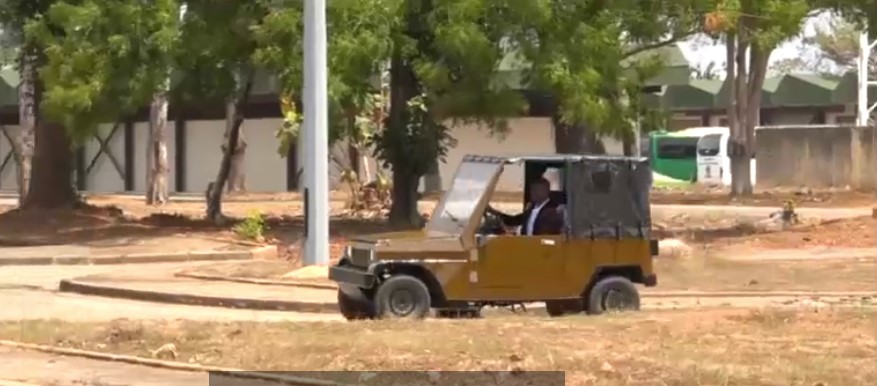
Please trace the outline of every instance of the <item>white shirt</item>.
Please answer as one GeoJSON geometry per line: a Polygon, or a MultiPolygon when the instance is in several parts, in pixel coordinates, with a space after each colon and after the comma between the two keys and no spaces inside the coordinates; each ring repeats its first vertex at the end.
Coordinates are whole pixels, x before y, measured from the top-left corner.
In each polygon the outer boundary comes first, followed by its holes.
{"type": "Polygon", "coordinates": [[[531,212],[523,232],[524,235],[531,236],[533,232],[533,228],[536,220],[541,210],[550,200],[546,200],[534,208],[531,212]]]}

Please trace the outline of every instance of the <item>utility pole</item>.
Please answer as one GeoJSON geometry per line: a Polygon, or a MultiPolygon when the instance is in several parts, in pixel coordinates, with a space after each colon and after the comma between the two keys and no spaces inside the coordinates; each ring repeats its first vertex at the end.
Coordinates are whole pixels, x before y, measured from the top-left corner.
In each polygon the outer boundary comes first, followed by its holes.
{"type": "Polygon", "coordinates": [[[326,265],[329,260],[329,210],[328,167],[327,50],[326,0],[304,0],[304,89],[303,93],[305,154],[306,158],[304,171],[305,183],[305,209],[306,223],[305,234],[306,240],[303,261],[303,265],[326,265]]]}
{"type": "Polygon", "coordinates": [[[870,87],[877,87],[877,79],[870,81],[869,70],[869,63],[875,47],[877,40],[872,42],[867,31],[860,34],[860,54],[858,60],[858,101],[857,120],[856,122],[857,126],[867,126],[870,114],[877,106],[877,101],[869,101],[868,95],[870,87]]]}

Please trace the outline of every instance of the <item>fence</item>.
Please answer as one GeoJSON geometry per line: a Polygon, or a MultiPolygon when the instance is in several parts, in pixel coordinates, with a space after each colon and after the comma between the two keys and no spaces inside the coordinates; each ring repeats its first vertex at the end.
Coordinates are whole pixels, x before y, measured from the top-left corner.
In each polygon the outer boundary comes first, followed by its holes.
{"type": "Polygon", "coordinates": [[[841,125],[803,125],[799,126],[767,126],[758,128],[756,138],[757,183],[760,188],[805,186],[813,188],[840,187],[849,187],[857,189],[874,189],[877,182],[875,175],[877,168],[877,159],[874,147],[877,142],[877,130],[873,127],[861,127],[841,125]]]}

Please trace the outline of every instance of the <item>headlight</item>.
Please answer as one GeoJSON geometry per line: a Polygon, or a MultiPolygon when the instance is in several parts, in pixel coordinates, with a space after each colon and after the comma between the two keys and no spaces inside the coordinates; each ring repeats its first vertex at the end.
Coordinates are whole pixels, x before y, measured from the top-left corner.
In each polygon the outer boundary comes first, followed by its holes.
{"type": "Polygon", "coordinates": [[[351,246],[347,246],[344,248],[343,255],[345,257],[346,257],[350,258],[352,255],[352,248],[351,246]]]}

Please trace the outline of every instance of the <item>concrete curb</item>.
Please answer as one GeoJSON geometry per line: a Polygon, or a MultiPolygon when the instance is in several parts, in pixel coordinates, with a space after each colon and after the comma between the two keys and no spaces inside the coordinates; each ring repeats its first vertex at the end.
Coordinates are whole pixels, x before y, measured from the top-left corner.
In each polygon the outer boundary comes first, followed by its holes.
{"type": "Polygon", "coordinates": [[[338,313],[337,304],[333,302],[313,302],[272,299],[254,299],[203,295],[135,289],[95,284],[73,279],[67,279],[60,282],[59,291],[90,295],[164,303],[205,306],[272,311],[289,311],[309,313],[338,313]]]}
{"type": "MultiPolygon", "coordinates": [[[[95,360],[117,362],[179,371],[200,372],[219,374],[230,377],[259,380],[280,383],[289,385],[310,386],[345,386],[345,384],[319,379],[289,376],[258,371],[248,371],[240,369],[202,365],[124,355],[110,354],[100,352],[43,345],[4,340],[0,340],[0,346],[41,352],[56,355],[80,357],[95,360]]],[[[31,385],[26,383],[10,383],[9,386],[18,385],[31,385]]],[[[4,385],[4,381],[0,381],[0,386],[4,385]]]]}
{"type": "Polygon", "coordinates": [[[196,251],[173,253],[146,253],[122,255],[89,256],[83,255],[50,256],[12,257],[0,257],[0,266],[25,265],[98,265],[180,262],[209,261],[241,260],[277,258],[276,246],[262,246],[246,250],[230,251],[196,251]]]}
{"type": "Polygon", "coordinates": [[[220,281],[259,285],[268,285],[283,286],[303,288],[324,289],[329,290],[337,290],[337,285],[326,283],[316,283],[288,280],[283,281],[279,280],[234,277],[218,275],[214,275],[190,273],[184,271],[180,271],[174,274],[175,277],[186,278],[208,281],[220,281]]]}

